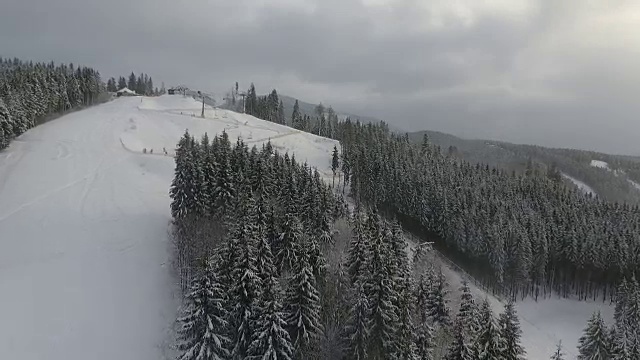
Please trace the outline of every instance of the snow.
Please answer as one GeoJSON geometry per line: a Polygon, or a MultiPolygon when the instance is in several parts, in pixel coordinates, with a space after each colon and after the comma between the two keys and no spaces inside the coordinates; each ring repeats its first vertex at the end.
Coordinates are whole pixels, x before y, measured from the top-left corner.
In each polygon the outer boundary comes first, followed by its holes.
{"type": "MultiPolygon", "coordinates": [[[[275,148],[295,154],[297,159],[317,168],[325,179],[331,180],[330,155],[337,142],[249,116],[206,106],[204,119],[200,118],[201,103],[179,95],[156,97],[125,97],[51,121],[29,131],[12,143],[9,149],[0,153],[0,289],[3,305],[0,310],[0,359],[109,359],[169,359],[174,355],[169,348],[179,298],[170,264],[169,223],[170,219],[168,190],[173,174],[173,148],[186,129],[195,136],[227,131],[232,141],[239,135],[250,145],[261,145],[270,139],[275,148]],[[143,149],[154,150],[153,154],[143,154],[143,149]]],[[[566,299],[551,298],[536,302],[530,299],[517,303],[528,360],[547,359],[561,338],[569,355],[574,356],[578,338],[592,312],[599,308],[608,321],[612,318],[612,308],[600,302],[582,302],[566,299]]],[[[452,288],[452,299],[456,301],[462,275],[443,262],[445,272],[452,288]]],[[[478,300],[488,296],[496,314],[502,311],[501,301],[470,284],[478,300]]],[[[585,192],[594,192],[586,184],[563,174],[585,192]]]]}
{"type": "Polygon", "coordinates": [[[596,192],[589,186],[583,182],[566,174],[562,173],[561,175],[575,184],[580,190],[586,194],[591,193],[596,196],[596,192]]]}
{"type": "Polygon", "coordinates": [[[123,97],[108,103],[70,114],[32,129],[14,141],[8,149],[0,153],[0,292],[3,296],[0,311],[0,359],[132,359],[141,360],[174,358],[169,348],[179,297],[170,263],[170,244],[168,235],[170,220],[168,189],[173,175],[173,149],[186,128],[196,136],[227,131],[231,139],[241,136],[250,144],[260,145],[271,138],[273,146],[284,151],[293,151],[297,159],[317,168],[326,179],[331,177],[330,154],[336,142],[241,114],[206,107],[206,119],[198,118],[202,105],[190,98],[169,95],[157,98],[123,97]],[[154,154],[142,154],[145,149],[154,149],[154,154]]]}
{"type": "Polygon", "coordinates": [[[127,132],[122,138],[125,147],[136,152],[142,152],[142,143],[131,140],[140,139],[140,133],[144,134],[144,146],[155,149],[154,153],[165,147],[171,155],[177,141],[187,128],[193,136],[200,137],[207,131],[211,137],[216,134],[226,130],[231,141],[235,141],[240,136],[246,144],[260,146],[270,140],[273,147],[282,153],[287,152],[296,156],[296,160],[302,163],[306,161],[310,166],[317,168],[323,178],[332,179],[331,162],[331,154],[334,146],[339,146],[339,142],[300,131],[283,125],[277,124],[246,115],[205,105],[205,119],[200,118],[202,104],[189,97],[177,96],[163,96],[155,98],[144,98],[139,107],[141,111],[135,124],[136,128],[127,132]],[[158,114],[162,114],[164,119],[160,127],[155,118],[158,114]]]}
{"type": "Polygon", "coordinates": [[[607,162],[599,160],[591,160],[590,165],[593,167],[602,168],[600,169],[610,170],[609,164],[607,162]]]}
{"type": "Polygon", "coordinates": [[[124,93],[134,95],[138,94],[136,92],[125,87],[125,88],[118,90],[117,93],[122,93],[120,94],[124,93]]]}
{"type": "Polygon", "coordinates": [[[640,184],[630,179],[627,179],[628,182],[635,188],[639,191],[640,191],[640,184]]]}

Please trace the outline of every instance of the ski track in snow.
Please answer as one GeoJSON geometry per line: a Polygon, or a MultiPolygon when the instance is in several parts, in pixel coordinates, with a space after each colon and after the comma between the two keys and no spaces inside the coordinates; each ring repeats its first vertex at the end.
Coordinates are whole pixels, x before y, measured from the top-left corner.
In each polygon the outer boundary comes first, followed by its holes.
{"type": "Polygon", "coordinates": [[[595,191],[589,186],[583,182],[564,173],[561,173],[562,177],[563,177],[569,180],[577,186],[582,192],[586,194],[591,193],[594,195],[597,195],[595,191]]]}
{"type": "Polygon", "coordinates": [[[124,98],[67,115],[29,130],[0,153],[0,291],[2,298],[0,309],[0,359],[50,360],[90,358],[97,360],[115,359],[151,360],[176,358],[171,347],[176,310],[180,302],[179,291],[170,266],[170,218],[168,189],[173,177],[175,146],[186,129],[197,138],[208,132],[211,137],[226,130],[233,143],[239,135],[250,146],[259,146],[270,139],[275,149],[296,154],[296,159],[318,169],[322,177],[331,180],[330,155],[337,142],[237,113],[206,106],[204,119],[192,116],[200,114],[201,104],[191,98],[165,96],[156,98],[136,97],[124,98]]]}
{"type": "Polygon", "coordinates": [[[640,191],[640,184],[630,179],[627,179],[627,180],[633,187],[639,191],[640,191]]]}

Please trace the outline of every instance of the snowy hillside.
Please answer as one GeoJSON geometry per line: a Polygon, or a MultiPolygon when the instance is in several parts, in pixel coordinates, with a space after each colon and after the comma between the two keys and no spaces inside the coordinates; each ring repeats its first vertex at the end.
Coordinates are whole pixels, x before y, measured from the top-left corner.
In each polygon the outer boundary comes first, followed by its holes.
{"type": "MultiPolygon", "coordinates": [[[[154,98],[138,97],[121,98],[109,103],[65,116],[31,130],[13,142],[9,149],[0,153],[0,288],[5,306],[0,307],[0,359],[72,359],[89,357],[93,359],[164,359],[174,357],[169,347],[179,299],[171,271],[168,231],[170,222],[168,189],[173,175],[174,162],[172,157],[175,145],[186,129],[197,138],[207,131],[211,136],[226,130],[233,142],[240,135],[248,145],[260,145],[270,139],[275,148],[295,154],[298,160],[317,168],[325,179],[331,180],[330,155],[337,142],[249,116],[206,106],[204,119],[200,118],[201,103],[178,95],[154,98]]],[[[610,319],[611,308],[603,304],[550,299],[536,303],[530,300],[518,303],[524,335],[523,342],[531,359],[547,359],[558,339],[563,339],[567,353],[573,354],[583,326],[592,311],[599,308],[610,319]]],[[[444,270],[454,290],[459,287],[460,274],[448,268],[444,270]]],[[[489,297],[496,313],[502,306],[498,299],[489,297]]],[[[478,299],[487,295],[473,287],[478,299]]],[[[582,184],[583,191],[594,191],[582,184]]]]}
{"type": "Polygon", "coordinates": [[[171,272],[168,232],[170,219],[168,189],[174,172],[173,148],[186,128],[197,137],[207,132],[211,135],[226,130],[232,140],[241,135],[249,145],[259,145],[271,139],[274,148],[295,153],[297,159],[319,168],[323,176],[331,178],[330,153],[336,142],[248,116],[207,107],[205,120],[191,115],[200,115],[200,104],[192,99],[179,96],[165,96],[157,98],[129,97],[71,114],[32,129],[14,141],[8,149],[0,153],[0,287],[3,305],[0,309],[0,359],[160,359],[173,357],[169,349],[171,329],[179,299],[171,272]]]}
{"type": "Polygon", "coordinates": [[[562,173],[561,175],[565,178],[569,180],[577,186],[579,190],[580,190],[586,194],[590,193],[596,196],[596,192],[589,186],[583,182],[577,179],[566,174],[562,173]]]}
{"type": "Polygon", "coordinates": [[[609,164],[607,162],[599,160],[591,160],[590,165],[593,167],[602,168],[600,169],[610,170],[609,164]]]}

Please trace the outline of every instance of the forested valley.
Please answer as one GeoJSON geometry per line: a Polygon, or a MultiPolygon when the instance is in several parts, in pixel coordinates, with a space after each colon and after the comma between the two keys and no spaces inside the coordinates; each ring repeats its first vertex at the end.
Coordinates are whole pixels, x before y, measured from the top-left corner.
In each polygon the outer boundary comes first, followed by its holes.
{"type": "MultiPolygon", "coordinates": [[[[341,142],[342,153],[336,148],[332,162],[339,181],[332,187],[324,185],[317,172],[286,154],[280,154],[268,143],[261,149],[247,147],[240,138],[233,146],[226,134],[197,140],[186,133],[178,145],[175,176],[171,191],[178,265],[188,305],[179,321],[181,359],[215,358],[320,359],[521,359],[528,358],[520,343],[521,332],[513,301],[525,296],[546,297],[553,292],[583,298],[599,298],[616,303],[616,322],[608,327],[597,312],[588,323],[578,349],[583,359],[636,359],[640,353],[637,322],[640,305],[640,288],[637,283],[638,207],[610,204],[581,194],[547,178],[510,174],[499,170],[452,161],[426,139],[421,146],[412,145],[405,136],[392,134],[385,124],[362,124],[358,122],[321,122],[323,115],[308,122],[341,142]],[[501,314],[494,314],[486,299],[475,299],[464,283],[458,311],[453,315],[447,294],[450,290],[445,278],[423,255],[420,244],[408,244],[402,226],[433,241],[435,248],[455,259],[489,289],[510,299],[501,314]],[[340,194],[347,189],[356,207],[350,210],[340,194]]],[[[266,104],[262,114],[266,120],[279,122],[277,97],[271,95],[272,112],[266,104]]],[[[564,359],[561,344],[553,358],[564,359]]]]}

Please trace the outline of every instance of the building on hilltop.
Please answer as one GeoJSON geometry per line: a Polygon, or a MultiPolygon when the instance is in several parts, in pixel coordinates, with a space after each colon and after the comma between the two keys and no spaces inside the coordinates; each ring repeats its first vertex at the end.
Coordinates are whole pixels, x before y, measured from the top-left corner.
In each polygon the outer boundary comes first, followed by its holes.
{"type": "Polygon", "coordinates": [[[137,94],[136,92],[131,90],[126,87],[124,87],[116,92],[116,93],[118,97],[123,96],[136,96],[137,94]]]}

